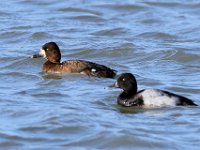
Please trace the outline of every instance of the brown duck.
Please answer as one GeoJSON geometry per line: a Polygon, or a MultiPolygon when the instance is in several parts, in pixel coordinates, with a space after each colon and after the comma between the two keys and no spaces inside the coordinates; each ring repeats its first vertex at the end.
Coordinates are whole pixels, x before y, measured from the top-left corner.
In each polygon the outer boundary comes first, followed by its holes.
{"type": "Polygon", "coordinates": [[[39,53],[39,55],[33,55],[33,59],[34,58],[41,56],[47,58],[47,61],[43,64],[42,71],[45,73],[77,73],[84,74],[90,76],[99,77],[110,78],[114,78],[116,75],[116,71],[107,67],[106,66],[91,62],[82,60],[69,60],[62,62],[60,62],[61,58],[61,55],[60,50],[58,46],[55,42],[49,42],[45,44],[44,44],[41,49],[39,53]]]}

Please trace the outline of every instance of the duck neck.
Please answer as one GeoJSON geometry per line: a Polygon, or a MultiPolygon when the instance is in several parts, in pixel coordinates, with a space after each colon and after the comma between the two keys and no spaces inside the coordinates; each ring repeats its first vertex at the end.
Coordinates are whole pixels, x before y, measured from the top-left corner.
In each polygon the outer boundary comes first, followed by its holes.
{"type": "Polygon", "coordinates": [[[60,64],[60,62],[58,61],[53,62],[48,60],[47,61],[46,63],[56,64],[60,64]]]}
{"type": "Polygon", "coordinates": [[[132,90],[129,91],[125,90],[127,91],[123,91],[119,96],[117,101],[119,105],[128,106],[130,106],[126,104],[130,99],[134,98],[134,96],[138,93],[136,91],[132,91],[132,90]]]}
{"type": "Polygon", "coordinates": [[[134,97],[134,96],[136,93],[137,92],[131,90],[129,91],[124,91],[120,94],[120,98],[123,99],[128,99],[134,97]]]}

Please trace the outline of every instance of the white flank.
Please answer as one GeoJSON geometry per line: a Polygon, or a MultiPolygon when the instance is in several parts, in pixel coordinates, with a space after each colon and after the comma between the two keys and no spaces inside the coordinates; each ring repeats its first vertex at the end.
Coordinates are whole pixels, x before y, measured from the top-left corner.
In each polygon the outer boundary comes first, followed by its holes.
{"type": "Polygon", "coordinates": [[[96,69],[92,68],[91,70],[92,72],[96,72],[96,69]]]}
{"type": "Polygon", "coordinates": [[[149,107],[155,107],[170,106],[176,106],[176,104],[178,100],[178,98],[173,96],[171,97],[159,90],[149,89],[147,90],[145,90],[141,93],[138,95],[142,95],[144,103],[144,106],[149,107]]]}

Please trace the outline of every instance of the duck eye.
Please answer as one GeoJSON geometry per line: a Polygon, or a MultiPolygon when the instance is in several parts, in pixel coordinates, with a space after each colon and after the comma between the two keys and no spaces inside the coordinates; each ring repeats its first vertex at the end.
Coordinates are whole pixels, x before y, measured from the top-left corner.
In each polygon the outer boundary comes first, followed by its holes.
{"type": "Polygon", "coordinates": [[[48,48],[44,47],[43,48],[44,51],[48,51],[48,48]]]}
{"type": "Polygon", "coordinates": [[[122,81],[126,81],[126,78],[123,78],[122,81]]]}

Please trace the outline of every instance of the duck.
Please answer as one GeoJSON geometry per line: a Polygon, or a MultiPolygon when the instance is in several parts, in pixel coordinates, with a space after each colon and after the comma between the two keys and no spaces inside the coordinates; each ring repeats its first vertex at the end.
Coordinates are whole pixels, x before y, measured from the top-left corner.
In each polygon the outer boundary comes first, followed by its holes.
{"type": "Polygon", "coordinates": [[[178,95],[170,92],[158,89],[145,89],[138,91],[137,83],[136,79],[132,73],[122,73],[117,79],[117,81],[112,85],[110,87],[120,88],[124,91],[118,96],[117,101],[117,103],[121,106],[127,107],[136,106],[149,108],[152,107],[157,107],[176,106],[199,106],[196,104],[191,100],[183,96],[178,95]]]}
{"type": "Polygon", "coordinates": [[[56,42],[48,42],[43,45],[39,53],[40,54],[33,55],[32,57],[34,58],[43,57],[47,59],[47,61],[43,64],[42,71],[44,73],[78,73],[83,74],[89,76],[99,77],[108,78],[114,78],[116,75],[116,70],[110,68],[104,65],[98,64],[93,62],[82,60],[69,60],[62,62],[61,61],[61,53],[59,48],[56,42]]]}

